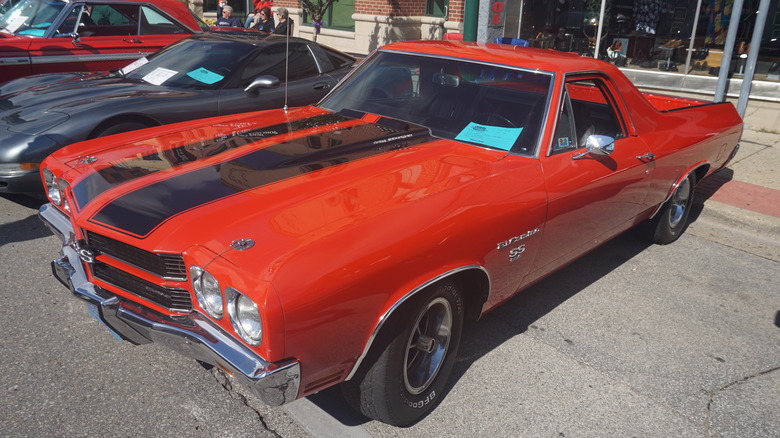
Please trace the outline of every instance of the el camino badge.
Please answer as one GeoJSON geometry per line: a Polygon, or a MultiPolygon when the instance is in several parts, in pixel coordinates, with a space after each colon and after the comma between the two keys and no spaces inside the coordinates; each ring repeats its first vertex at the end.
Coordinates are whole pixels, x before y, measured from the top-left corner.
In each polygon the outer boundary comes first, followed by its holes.
{"type": "MultiPolygon", "coordinates": [[[[507,240],[501,242],[497,244],[497,249],[499,250],[507,247],[513,244],[531,236],[538,233],[541,230],[537,227],[536,229],[530,230],[523,234],[518,236],[513,237],[507,240]]],[[[526,249],[526,245],[524,244],[510,250],[509,257],[510,262],[514,261],[522,257],[526,249]]]]}

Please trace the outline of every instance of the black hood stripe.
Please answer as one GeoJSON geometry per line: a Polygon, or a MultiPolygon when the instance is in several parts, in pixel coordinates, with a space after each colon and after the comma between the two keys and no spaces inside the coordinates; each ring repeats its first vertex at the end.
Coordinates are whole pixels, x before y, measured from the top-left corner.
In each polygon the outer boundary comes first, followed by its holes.
{"type": "Polygon", "coordinates": [[[266,147],[229,161],[173,176],[169,178],[138,189],[112,201],[99,210],[89,221],[138,238],[144,238],[169,219],[188,210],[249,190],[315,171],[432,140],[426,127],[404,124],[402,129],[374,123],[366,123],[308,136],[266,147]]]}
{"type": "Polygon", "coordinates": [[[77,205],[80,210],[100,194],[116,186],[144,176],[181,165],[195,162],[237,149],[271,137],[297,131],[353,120],[338,114],[326,114],[249,130],[238,131],[231,134],[210,140],[179,146],[160,153],[129,157],[91,174],[72,187],[72,191],[77,205]]]}

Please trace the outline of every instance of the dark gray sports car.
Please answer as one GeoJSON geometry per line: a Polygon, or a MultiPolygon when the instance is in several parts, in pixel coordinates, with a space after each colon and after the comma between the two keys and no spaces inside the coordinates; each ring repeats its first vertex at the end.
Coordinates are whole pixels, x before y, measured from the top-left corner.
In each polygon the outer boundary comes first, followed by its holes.
{"type": "Polygon", "coordinates": [[[12,80],[0,86],[0,193],[38,193],[42,191],[38,168],[40,162],[53,151],[74,142],[158,125],[206,117],[283,107],[286,95],[288,107],[316,103],[354,66],[356,58],[306,40],[248,32],[241,35],[198,35],[173,44],[146,58],[142,58],[118,71],[90,73],[54,73],[12,80]]]}

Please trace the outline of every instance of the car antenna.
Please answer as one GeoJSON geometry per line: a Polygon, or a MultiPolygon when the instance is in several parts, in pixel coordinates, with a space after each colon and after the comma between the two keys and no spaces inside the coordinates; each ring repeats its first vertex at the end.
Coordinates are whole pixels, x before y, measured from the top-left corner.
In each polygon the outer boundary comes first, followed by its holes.
{"type": "Polygon", "coordinates": [[[284,100],[284,104],[283,109],[286,113],[288,110],[288,79],[289,73],[288,75],[289,61],[289,38],[291,29],[289,27],[289,22],[286,33],[286,38],[285,61],[285,79],[284,100]]]}

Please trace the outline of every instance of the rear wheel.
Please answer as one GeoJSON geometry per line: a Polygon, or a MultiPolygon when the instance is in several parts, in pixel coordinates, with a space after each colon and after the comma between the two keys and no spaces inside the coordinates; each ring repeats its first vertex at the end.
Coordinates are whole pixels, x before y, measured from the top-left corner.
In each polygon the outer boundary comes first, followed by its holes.
{"type": "Polygon", "coordinates": [[[94,136],[94,138],[103,137],[110,135],[122,133],[132,131],[149,127],[148,125],[138,122],[130,121],[126,121],[108,125],[99,129],[94,136]]]}
{"type": "Polygon", "coordinates": [[[695,177],[691,174],[678,185],[671,197],[664,205],[655,217],[651,221],[653,234],[651,239],[658,244],[668,244],[673,242],[679,238],[685,230],[693,201],[695,181],[695,177]]]}
{"type": "Polygon", "coordinates": [[[435,286],[421,297],[397,310],[388,323],[381,331],[363,365],[354,378],[342,385],[344,396],[352,406],[368,417],[396,426],[410,425],[425,416],[441,398],[442,392],[455,361],[462,330],[464,315],[463,297],[457,287],[453,283],[445,282],[435,286]]]}

